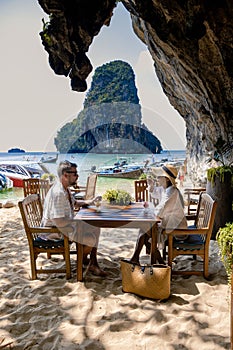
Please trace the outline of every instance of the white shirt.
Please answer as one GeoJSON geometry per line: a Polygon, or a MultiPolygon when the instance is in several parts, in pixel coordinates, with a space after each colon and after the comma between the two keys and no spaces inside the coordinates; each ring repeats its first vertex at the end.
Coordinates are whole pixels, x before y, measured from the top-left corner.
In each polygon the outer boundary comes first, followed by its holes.
{"type": "MultiPolygon", "coordinates": [[[[60,181],[57,181],[50,189],[47,194],[44,203],[42,223],[41,222],[42,226],[56,226],[56,225],[53,219],[63,218],[72,219],[73,219],[74,215],[74,213],[69,200],[69,195],[67,191],[70,191],[68,188],[66,191],[60,181]]],[[[73,197],[71,196],[72,203],[74,203],[73,197]]]]}
{"type": "Polygon", "coordinates": [[[163,187],[161,186],[154,186],[153,191],[150,191],[150,188],[149,191],[152,199],[157,199],[159,203],[160,202],[161,202],[164,191],[165,191],[163,187]]]}
{"type": "Polygon", "coordinates": [[[171,187],[166,188],[162,194],[162,198],[160,203],[156,206],[155,211],[155,215],[162,219],[161,227],[167,231],[165,232],[169,232],[169,229],[182,228],[187,228],[187,221],[185,217],[184,210],[184,205],[183,198],[178,188],[174,186],[169,186],[171,187]]]}

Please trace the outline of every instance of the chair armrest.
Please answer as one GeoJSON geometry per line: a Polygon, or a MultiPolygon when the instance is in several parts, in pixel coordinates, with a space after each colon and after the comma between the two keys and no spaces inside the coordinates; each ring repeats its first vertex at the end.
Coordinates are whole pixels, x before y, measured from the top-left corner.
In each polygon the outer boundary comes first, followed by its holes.
{"type": "Polygon", "coordinates": [[[72,226],[66,226],[59,229],[58,227],[43,227],[37,226],[39,227],[31,227],[30,230],[31,233],[62,233],[69,233],[74,230],[72,226]]]}
{"type": "Polygon", "coordinates": [[[86,191],[86,186],[80,186],[77,188],[71,188],[71,192],[73,193],[77,193],[81,192],[86,191]]]}
{"type": "Polygon", "coordinates": [[[31,233],[55,233],[59,232],[60,233],[59,229],[56,227],[43,227],[37,226],[39,227],[31,227],[30,229],[31,233]]]}
{"type": "Polygon", "coordinates": [[[167,235],[173,235],[171,236],[180,235],[196,235],[207,234],[208,232],[208,228],[202,228],[200,229],[176,229],[172,231],[168,232],[167,233],[164,229],[163,233],[167,235]]]}

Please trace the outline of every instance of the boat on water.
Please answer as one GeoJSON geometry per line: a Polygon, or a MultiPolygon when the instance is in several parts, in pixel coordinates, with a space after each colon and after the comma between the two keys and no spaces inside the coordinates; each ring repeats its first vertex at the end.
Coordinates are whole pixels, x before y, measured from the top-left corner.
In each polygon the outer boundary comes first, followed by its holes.
{"type": "Polygon", "coordinates": [[[39,162],[39,164],[44,163],[56,163],[56,162],[58,158],[58,154],[54,155],[56,156],[42,156],[39,162]]]}
{"type": "Polygon", "coordinates": [[[99,177],[108,177],[121,178],[138,179],[143,172],[144,167],[141,165],[132,164],[128,164],[127,160],[126,159],[122,159],[122,160],[115,162],[113,166],[107,166],[103,167],[98,170],[95,170],[95,174],[96,172],[99,177]]]}
{"type": "Polygon", "coordinates": [[[116,169],[108,169],[100,171],[97,173],[99,177],[108,177],[121,178],[138,179],[143,172],[144,171],[140,168],[135,169],[129,168],[118,168],[116,169]]]}
{"type": "Polygon", "coordinates": [[[13,187],[13,181],[9,178],[0,172],[0,192],[12,189],[13,187]]]}
{"type": "Polygon", "coordinates": [[[5,162],[0,162],[0,173],[10,179],[13,183],[13,187],[23,187],[23,181],[24,179],[33,178],[39,178],[45,172],[40,168],[39,168],[35,165],[25,163],[21,162],[21,163],[10,161],[3,161],[5,162]]]}

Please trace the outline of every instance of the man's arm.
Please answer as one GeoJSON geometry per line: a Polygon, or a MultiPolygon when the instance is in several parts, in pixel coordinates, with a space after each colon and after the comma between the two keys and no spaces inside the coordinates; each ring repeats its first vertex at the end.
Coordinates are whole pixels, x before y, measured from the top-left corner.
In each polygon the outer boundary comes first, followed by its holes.
{"type": "Polygon", "coordinates": [[[102,199],[101,195],[94,198],[95,199],[89,200],[76,200],[74,204],[75,209],[78,209],[84,206],[94,205],[96,201],[101,201],[102,199]]]}

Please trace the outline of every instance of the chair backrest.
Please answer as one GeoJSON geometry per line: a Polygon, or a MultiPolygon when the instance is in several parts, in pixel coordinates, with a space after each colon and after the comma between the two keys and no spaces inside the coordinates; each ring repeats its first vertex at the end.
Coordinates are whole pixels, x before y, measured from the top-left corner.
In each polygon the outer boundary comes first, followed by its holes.
{"type": "Polygon", "coordinates": [[[201,192],[205,192],[207,190],[204,188],[187,188],[185,189],[184,190],[184,197],[188,198],[187,199],[186,201],[187,205],[187,214],[190,215],[195,215],[197,214],[197,210],[198,204],[200,198],[199,197],[201,192]]]}
{"type": "Polygon", "coordinates": [[[148,192],[147,186],[148,188],[147,180],[145,179],[139,179],[141,180],[136,180],[134,181],[135,197],[135,201],[137,202],[148,201],[149,197],[148,192]]]}
{"type": "Polygon", "coordinates": [[[213,226],[216,212],[217,204],[217,202],[208,194],[204,192],[203,191],[200,195],[200,199],[198,204],[197,215],[195,222],[195,226],[199,229],[208,229],[209,232],[212,233],[213,226]]]}
{"type": "Polygon", "coordinates": [[[85,196],[85,200],[90,200],[94,198],[95,196],[96,186],[97,178],[97,174],[90,174],[87,178],[86,191],[85,196]]]}
{"type": "Polygon", "coordinates": [[[28,179],[24,179],[23,181],[23,185],[24,197],[25,197],[31,194],[39,194],[40,196],[41,202],[43,206],[44,200],[45,198],[47,193],[50,188],[50,185],[48,180],[37,178],[30,178],[28,179]]]}
{"type": "MultiPolygon", "coordinates": [[[[30,194],[21,201],[18,204],[21,214],[25,229],[28,239],[31,239],[30,229],[33,227],[39,227],[41,224],[43,209],[39,194],[30,194]]],[[[34,233],[33,238],[35,238],[38,236],[34,233]]]]}

